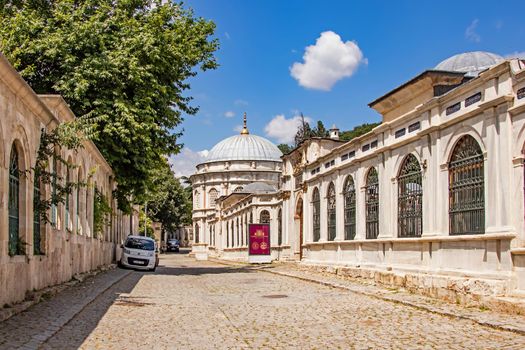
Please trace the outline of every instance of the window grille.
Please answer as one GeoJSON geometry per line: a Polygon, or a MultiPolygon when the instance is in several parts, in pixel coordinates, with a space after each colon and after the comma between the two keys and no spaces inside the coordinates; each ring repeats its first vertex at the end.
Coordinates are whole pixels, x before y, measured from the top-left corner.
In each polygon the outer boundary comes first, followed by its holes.
{"type": "Polygon", "coordinates": [[[465,99],[465,107],[467,107],[475,103],[480,101],[481,99],[481,92],[479,92],[465,99]]]}
{"type": "Polygon", "coordinates": [[[35,176],[33,192],[33,252],[35,256],[41,254],[41,224],[40,201],[40,180],[37,174],[35,176]]]}
{"type": "Polygon", "coordinates": [[[278,245],[281,246],[282,244],[282,211],[283,210],[279,209],[278,214],[278,245]]]}
{"type": "Polygon", "coordinates": [[[365,186],[366,194],[366,239],[374,239],[378,237],[379,231],[379,191],[378,174],[376,168],[371,168],[368,173],[366,180],[366,188],[365,186]]]}
{"type": "Polygon", "coordinates": [[[319,192],[317,188],[315,188],[313,194],[313,202],[312,200],[313,208],[313,241],[316,242],[320,240],[320,199],[319,192]]]}
{"type": "Polygon", "coordinates": [[[525,98],[525,87],[520,89],[517,92],[517,99],[520,99],[525,98]]]}
{"type": "Polygon", "coordinates": [[[260,214],[260,223],[264,224],[265,223],[270,223],[270,215],[268,211],[267,210],[263,210],[260,214]]]}
{"type": "Polygon", "coordinates": [[[398,179],[398,237],[419,237],[422,233],[422,177],[421,168],[418,161],[414,155],[409,154],[403,162],[398,179]]]}
{"type": "Polygon", "coordinates": [[[398,138],[404,136],[406,134],[406,130],[407,129],[403,128],[398,130],[395,132],[395,138],[398,138]]]}
{"type": "Polygon", "coordinates": [[[460,110],[461,106],[461,103],[459,102],[446,108],[446,114],[447,116],[456,112],[460,110]]]}
{"type": "Polygon", "coordinates": [[[216,206],[216,201],[218,196],[218,192],[216,189],[212,188],[209,192],[209,198],[210,208],[215,208],[216,206]]]}
{"type": "Polygon", "coordinates": [[[14,145],[11,151],[10,159],[9,174],[8,216],[9,214],[9,236],[8,249],[10,255],[15,255],[23,253],[20,248],[19,239],[19,218],[20,214],[19,209],[20,177],[19,160],[18,153],[14,145]]]}
{"type": "Polygon", "coordinates": [[[484,159],[480,146],[473,137],[467,135],[462,137],[458,142],[453,151],[451,159],[449,163],[449,222],[451,235],[466,234],[476,234],[484,232],[485,224],[484,195],[484,159]]]}
{"type": "Polygon", "coordinates": [[[409,133],[420,129],[420,123],[419,121],[409,125],[408,130],[409,133]]]}
{"type": "Polygon", "coordinates": [[[354,240],[356,233],[356,194],[354,181],[352,176],[348,176],[345,182],[344,187],[344,208],[345,212],[344,219],[344,228],[345,240],[354,240]]]}
{"type": "Polygon", "coordinates": [[[327,206],[328,228],[328,240],[333,241],[336,236],[336,200],[335,187],[333,183],[330,183],[327,194],[327,206]]]}

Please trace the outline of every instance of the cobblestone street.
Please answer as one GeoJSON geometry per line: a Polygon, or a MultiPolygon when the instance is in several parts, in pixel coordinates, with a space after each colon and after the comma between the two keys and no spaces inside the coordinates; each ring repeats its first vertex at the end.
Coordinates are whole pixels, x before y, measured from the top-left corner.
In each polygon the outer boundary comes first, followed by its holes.
{"type": "MultiPolygon", "coordinates": [[[[212,262],[196,262],[183,254],[172,254],[161,257],[161,265],[154,274],[117,269],[98,275],[64,291],[55,297],[40,303],[0,324],[0,348],[49,349],[237,349],[241,348],[298,349],[524,349],[525,335],[484,326],[470,320],[446,316],[397,302],[387,301],[360,293],[263,272],[258,267],[242,266],[227,266],[212,262]]],[[[515,316],[517,321],[523,322],[522,317],[515,316]]],[[[277,268],[281,272],[285,270],[282,266],[277,268]]]]}

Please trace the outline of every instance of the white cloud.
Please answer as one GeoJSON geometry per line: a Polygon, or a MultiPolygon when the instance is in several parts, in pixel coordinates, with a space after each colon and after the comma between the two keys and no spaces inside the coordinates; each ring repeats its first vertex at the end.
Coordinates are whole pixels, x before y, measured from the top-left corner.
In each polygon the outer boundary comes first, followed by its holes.
{"type": "Polygon", "coordinates": [[[466,28],[465,35],[466,39],[470,40],[470,41],[478,43],[482,40],[480,36],[476,31],[479,21],[478,19],[474,19],[470,25],[466,28]]]}
{"type": "MultiPolygon", "coordinates": [[[[289,144],[293,142],[299,126],[301,125],[301,116],[297,115],[288,119],[282,114],[275,116],[265,127],[265,132],[267,136],[272,138],[278,141],[276,142],[289,144]]],[[[305,117],[305,121],[311,122],[311,118],[305,117]]]]}
{"type": "Polygon", "coordinates": [[[233,118],[235,115],[236,114],[232,111],[228,111],[224,113],[224,116],[227,118],[233,118]]]}
{"type": "Polygon", "coordinates": [[[196,165],[202,163],[205,159],[209,152],[208,150],[204,150],[195,152],[189,148],[183,148],[179,154],[170,156],[168,161],[173,171],[177,177],[184,176],[189,176],[193,174],[196,169],[196,165]]]}
{"type": "Polygon", "coordinates": [[[295,62],[290,69],[292,77],[296,79],[301,86],[308,88],[329,91],[336,82],[344,78],[352,76],[361,63],[366,64],[367,60],[363,57],[363,53],[354,41],[349,41],[343,42],[340,36],[332,31],[327,31],[322,33],[314,45],[307,46],[303,57],[304,63],[295,62]]]}
{"type": "Polygon", "coordinates": [[[521,52],[516,51],[516,52],[505,55],[505,58],[510,58],[508,59],[515,58],[525,59],[525,51],[521,52]]]}
{"type": "Polygon", "coordinates": [[[247,106],[248,104],[249,103],[245,100],[241,99],[236,99],[234,102],[235,105],[238,106],[247,106]]]}

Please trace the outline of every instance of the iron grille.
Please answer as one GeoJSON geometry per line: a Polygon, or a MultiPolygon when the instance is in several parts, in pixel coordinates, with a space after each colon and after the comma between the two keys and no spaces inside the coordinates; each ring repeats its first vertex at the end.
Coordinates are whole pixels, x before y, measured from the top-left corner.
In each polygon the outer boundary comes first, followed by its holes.
{"type": "Polygon", "coordinates": [[[282,210],[279,210],[278,213],[278,245],[280,246],[282,243],[282,210]]]}
{"type": "Polygon", "coordinates": [[[330,183],[328,190],[327,200],[328,230],[328,240],[331,241],[335,240],[336,234],[336,201],[335,188],[333,183],[330,183]]]}
{"type": "Polygon", "coordinates": [[[366,182],[366,239],[374,239],[378,237],[379,231],[379,191],[378,174],[376,168],[371,168],[368,174],[366,182]]]}
{"type": "Polygon", "coordinates": [[[229,226],[227,222],[226,225],[226,247],[229,247],[230,243],[229,245],[229,226]]]}
{"type": "Polygon", "coordinates": [[[317,188],[315,188],[313,196],[313,241],[316,242],[320,240],[320,199],[319,192],[317,188]]]}
{"type": "Polygon", "coordinates": [[[422,233],[422,177],[421,168],[415,156],[410,154],[404,161],[398,180],[398,233],[399,237],[420,237],[422,233]]]}
{"type": "Polygon", "coordinates": [[[9,239],[8,248],[10,256],[22,253],[20,250],[19,237],[19,188],[20,182],[19,177],[20,175],[18,163],[18,154],[14,146],[11,152],[9,174],[9,191],[8,202],[9,224],[9,239]]]}
{"type": "Polygon", "coordinates": [[[35,177],[33,196],[33,254],[37,255],[41,254],[41,233],[40,202],[40,181],[38,177],[35,177]]]}
{"type": "Polygon", "coordinates": [[[485,224],[484,197],[484,161],[482,152],[477,142],[470,136],[464,136],[455,147],[453,153],[449,166],[449,211],[450,235],[469,234],[476,234],[483,233],[485,224]]]}
{"type": "Polygon", "coordinates": [[[344,215],[345,240],[352,240],[355,238],[356,230],[356,198],[355,185],[352,177],[350,176],[345,180],[344,191],[344,201],[345,217],[344,215]]]}
{"type": "Polygon", "coordinates": [[[260,215],[260,223],[265,224],[271,223],[270,222],[270,215],[268,211],[267,210],[263,210],[260,215]]]}
{"type": "Polygon", "coordinates": [[[237,217],[236,226],[236,235],[237,239],[236,242],[236,246],[240,246],[240,235],[239,224],[239,220],[237,217]]]}

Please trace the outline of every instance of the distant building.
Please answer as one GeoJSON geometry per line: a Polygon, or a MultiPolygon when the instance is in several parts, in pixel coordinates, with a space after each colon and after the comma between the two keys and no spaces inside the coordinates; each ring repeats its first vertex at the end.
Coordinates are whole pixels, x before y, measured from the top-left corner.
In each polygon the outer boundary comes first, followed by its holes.
{"type": "Polygon", "coordinates": [[[27,291],[35,290],[68,281],[76,274],[93,270],[100,266],[109,264],[120,258],[120,244],[129,233],[136,233],[138,229],[137,212],[133,214],[133,219],[119,211],[112,193],[116,186],[112,169],[92,142],[86,141],[81,149],[74,151],[63,149],[57,150],[63,158],[80,166],[69,170],[58,162],[50,164],[60,176],[73,182],[87,182],[87,186],[77,188],[67,197],[64,205],[51,206],[49,214],[51,225],[41,221],[35,200],[39,197],[50,198],[52,190],[51,186],[45,186],[35,181],[33,169],[35,165],[42,129],[51,130],[61,123],[76,118],[60,95],[37,95],[14,69],[2,54],[0,54],[0,258],[0,305],[18,302],[24,299],[27,291]],[[95,234],[93,221],[95,190],[104,195],[113,210],[111,225],[103,228],[102,232],[95,234]]]}
{"type": "MultiPolygon", "coordinates": [[[[221,197],[215,210],[201,196],[197,201],[203,209],[194,209],[194,228],[199,230],[199,242],[209,245],[209,254],[228,259],[246,259],[246,242],[236,237],[245,237],[246,214],[253,213],[253,220],[258,220],[263,203],[268,203],[272,225],[272,253],[275,258],[300,260],[303,264],[343,267],[353,275],[372,278],[424,290],[429,294],[447,296],[457,293],[469,293],[481,295],[506,295],[525,290],[525,166],[525,60],[507,59],[487,52],[471,52],[454,56],[413,78],[369,104],[383,116],[382,123],[370,132],[348,142],[338,141],[338,128],[332,127],[331,138],[311,138],[275,163],[275,177],[282,181],[272,182],[265,179],[253,179],[254,173],[245,174],[247,181],[268,183],[275,191],[232,194],[232,190],[220,192],[221,197]]],[[[214,187],[230,189],[231,179],[244,179],[235,173],[207,172],[201,164],[196,172],[194,194],[213,178],[214,187]]],[[[232,144],[228,151],[231,156],[244,151],[232,144]]]]}

